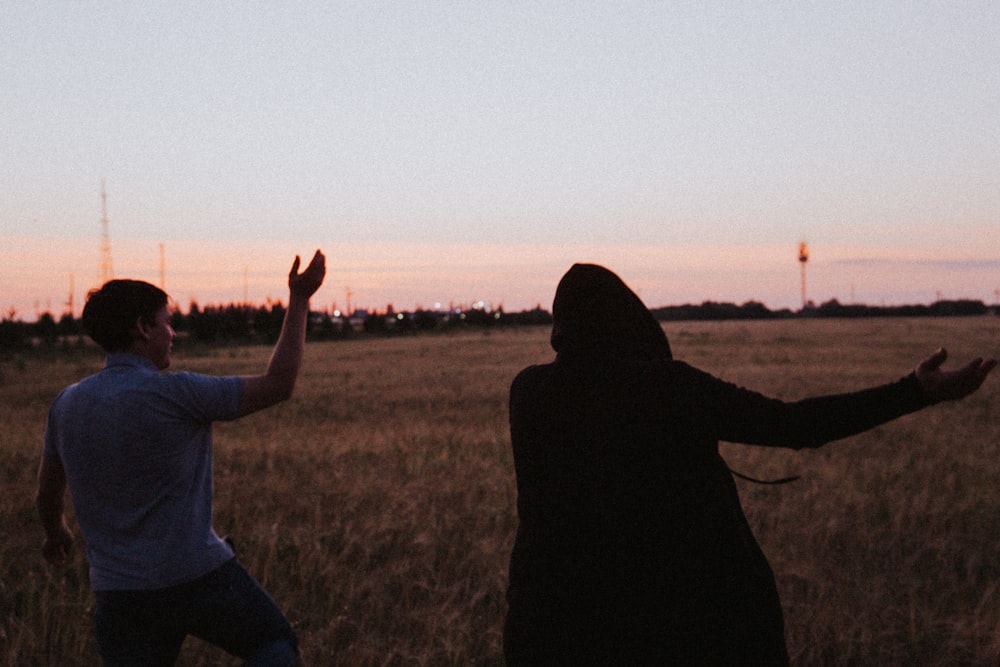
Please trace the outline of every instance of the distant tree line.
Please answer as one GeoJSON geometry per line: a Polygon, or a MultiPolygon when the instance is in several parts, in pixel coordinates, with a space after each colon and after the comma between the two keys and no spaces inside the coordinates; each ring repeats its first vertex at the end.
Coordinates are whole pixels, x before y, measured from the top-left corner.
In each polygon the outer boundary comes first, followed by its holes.
{"type": "MultiPolygon", "coordinates": [[[[509,313],[501,309],[489,310],[479,308],[396,312],[390,307],[383,313],[359,310],[349,316],[316,311],[310,313],[307,336],[311,340],[332,340],[381,335],[402,335],[422,332],[544,324],[551,324],[551,315],[539,306],[534,309],[509,313]]],[[[283,303],[269,303],[262,305],[237,304],[201,306],[192,302],[186,314],[176,308],[171,315],[171,325],[178,334],[175,345],[275,344],[286,312],[283,303]]],[[[66,313],[58,321],[49,313],[42,314],[36,322],[27,323],[15,318],[11,312],[0,320],[0,350],[49,349],[59,346],[84,346],[86,337],[80,320],[66,313]]]]}
{"type": "MultiPolygon", "coordinates": [[[[368,336],[404,335],[436,331],[552,324],[552,315],[539,305],[532,309],[516,312],[478,308],[397,312],[390,306],[383,312],[357,311],[350,316],[323,312],[311,312],[307,337],[311,340],[334,340],[368,336]]],[[[772,311],[760,302],[751,301],[741,304],[707,301],[699,305],[668,306],[650,309],[659,321],[780,319],[785,318],[827,318],[957,316],[1000,314],[1000,307],[975,300],[939,301],[929,305],[877,306],[842,304],[835,299],[817,305],[810,303],[798,311],[783,309],[772,311]]],[[[285,313],[284,304],[270,302],[264,305],[232,304],[201,307],[196,303],[191,304],[186,315],[178,309],[172,313],[172,326],[179,333],[176,345],[273,344],[277,339],[285,313]]],[[[12,311],[0,321],[0,350],[12,350],[85,345],[81,322],[67,313],[57,320],[49,313],[44,313],[33,323],[21,322],[12,311]]]]}
{"type": "Polygon", "coordinates": [[[846,305],[841,304],[836,300],[830,300],[815,308],[814,315],[820,317],[833,317],[846,318],[850,317],[923,316],[930,316],[934,317],[984,315],[989,313],[1000,314],[1000,305],[987,306],[983,301],[975,300],[943,300],[927,305],[880,306],[846,305]]]}
{"type": "Polygon", "coordinates": [[[875,306],[856,304],[844,305],[833,299],[817,306],[811,302],[799,311],[784,309],[773,311],[757,301],[749,301],[741,305],[708,301],[698,305],[667,306],[650,310],[659,321],[708,320],[740,320],[815,317],[830,318],[888,317],[957,316],[985,315],[989,313],[1000,314],[998,305],[988,306],[981,300],[943,300],[927,305],[875,306]]]}

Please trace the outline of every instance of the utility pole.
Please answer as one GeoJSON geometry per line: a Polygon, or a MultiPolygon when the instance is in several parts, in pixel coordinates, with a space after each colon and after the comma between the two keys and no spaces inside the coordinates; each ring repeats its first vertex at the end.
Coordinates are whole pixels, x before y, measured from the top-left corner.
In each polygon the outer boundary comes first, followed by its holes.
{"type": "Polygon", "coordinates": [[[66,305],[68,313],[71,319],[75,318],[74,303],[75,285],[74,287],[75,279],[75,275],[70,272],[69,279],[69,290],[68,299],[65,305],[66,305]]]}
{"type": "Polygon", "coordinates": [[[113,274],[111,248],[107,215],[107,198],[104,179],[102,179],[101,184],[102,214],[101,220],[102,230],[100,257],[100,275],[102,284],[113,278],[113,274]]]}
{"type": "Polygon", "coordinates": [[[160,286],[160,290],[166,291],[165,282],[165,245],[161,242],[159,245],[159,264],[160,286]]]}

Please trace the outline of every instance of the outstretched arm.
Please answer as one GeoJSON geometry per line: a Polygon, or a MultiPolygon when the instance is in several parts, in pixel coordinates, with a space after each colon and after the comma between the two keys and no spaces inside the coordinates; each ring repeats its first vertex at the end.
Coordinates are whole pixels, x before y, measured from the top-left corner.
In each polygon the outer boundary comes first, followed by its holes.
{"type": "Polygon", "coordinates": [[[976,391],[997,363],[996,359],[975,359],[963,367],[953,370],[941,369],[948,353],[941,348],[918,364],[913,372],[895,382],[851,392],[812,397],[792,402],[778,400],[705,376],[698,390],[689,393],[700,398],[688,410],[694,414],[702,405],[717,406],[708,422],[715,425],[716,438],[732,442],[798,448],[820,446],[828,442],[856,434],[941,401],[960,399],[976,391]]]}
{"type": "Polygon", "coordinates": [[[39,467],[36,505],[46,536],[42,548],[44,558],[52,565],[61,566],[67,564],[74,539],[66,523],[64,512],[64,502],[66,487],[66,477],[61,462],[57,459],[43,456],[39,467]]]}
{"type": "Polygon", "coordinates": [[[942,370],[941,366],[947,358],[947,352],[943,347],[939,349],[919,363],[915,369],[915,374],[922,389],[928,398],[936,402],[960,399],[976,391],[982,384],[989,373],[998,364],[996,359],[976,358],[963,367],[952,371],[942,370]]]}
{"type": "Polygon", "coordinates": [[[296,256],[289,274],[289,302],[280,333],[265,374],[244,377],[244,393],[239,412],[240,417],[288,399],[292,394],[299,371],[304,349],[310,297],[318,290],[325,276],[325,255],[317,249],[310,263],[303,272],[299,274],[300,258],[296,256]]]}

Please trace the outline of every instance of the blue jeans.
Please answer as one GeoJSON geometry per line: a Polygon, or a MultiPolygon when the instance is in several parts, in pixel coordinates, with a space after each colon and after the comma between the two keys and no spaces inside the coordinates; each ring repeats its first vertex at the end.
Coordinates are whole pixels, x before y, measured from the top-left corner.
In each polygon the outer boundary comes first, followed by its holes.
{"type": "Polygon", "coordinates": [[[264,589],[234,558],[215,570],[193,581],[167,588],[149,591],[97,591],[95,615],[96,637],[105,666],[168,666],[174,664],[186,635],[192,634],[246,660],[246,665],[298,665],[298,640],[290,623],[264,589]]]}

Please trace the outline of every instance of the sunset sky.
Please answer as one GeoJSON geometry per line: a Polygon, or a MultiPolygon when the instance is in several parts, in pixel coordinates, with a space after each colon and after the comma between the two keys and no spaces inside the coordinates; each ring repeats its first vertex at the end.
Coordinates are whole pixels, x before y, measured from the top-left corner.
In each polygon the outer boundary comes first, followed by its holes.
{"type": "Polygon", "coordinates": [[[929,303],[939,298],[1000,299],[1000,2],[987,1],[833,2],[101,2],[4,2],[0,17],[0,315],[33,320],[38,311],[64,312],[72,286],[76,313],[100,275],[101,183],[105,183],[114,275],[159,282],[162,243],[165,287],[180,305],[286,298],[283,282],[292,258],[321,247],[329,256],[327,280],[313,307],[344,306],[349,288],[354,306],[404,309],[479,302],[512,310],[549,305],[556,282],[573,261],[600,262],[619,273],[649,305],[758,300],[773,308],[801,306],[798,243],[808,241],[807,297],[873,304],[929,303]]]}

